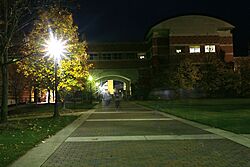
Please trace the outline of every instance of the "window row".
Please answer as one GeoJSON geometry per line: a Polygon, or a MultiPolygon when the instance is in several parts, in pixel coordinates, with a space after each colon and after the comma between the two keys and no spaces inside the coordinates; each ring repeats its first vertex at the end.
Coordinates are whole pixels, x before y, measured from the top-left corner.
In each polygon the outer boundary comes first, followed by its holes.
{"type": "Polygon", "coordinates": [[[146,53],[142,52],[140,53],[90,53],[89,56],[90,54],[89,60],[130,60],[141,59],[145,59],[146,57],[146,53]]]}
{"type": "MultiPolygon", "coordinates": [[[[189,46],[189,53],[201,53],[201,46],[199,45],[193,45],[189,46]]],[[[207,53],[215,53],[216,51],[216,46],[214,45],[205,45],[204,48],[204,52],[207,53]]],[[[179,54],[180,53],[185,53],[186,50],[184,46],[177,46],[179,47],[175,47],[175,53],[179,54]]]]}

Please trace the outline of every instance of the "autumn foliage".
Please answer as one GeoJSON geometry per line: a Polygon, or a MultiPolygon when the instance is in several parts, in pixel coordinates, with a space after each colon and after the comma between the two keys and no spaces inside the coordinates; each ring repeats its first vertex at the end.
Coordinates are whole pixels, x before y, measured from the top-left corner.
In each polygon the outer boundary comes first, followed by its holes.
{"type": "Polygon", "coordinates": [[[56,7],[52,7],[47,10],[40,11],[38,15],[38,19],[34,21],[34,26],[32,30],[26,39],[27,43],[23,49],[23,52],[27,57],[18,63],[19,71],[22,71],[26,77],[32,78],[33,81],[41,88],[48,89],[52,90],[54,83],[54,62],[53,58],[45,57],[44,46],[45,41],[49,39],[50,32],[54,33],[58,39],[67,40],[67,53],[65,57],[63,57],[59,63],[58,74],[59,83],[58,86],[59,91],[63,94],[68,91],[77,90],[83,90],[85,86],[86,80],[88,76],[88,70],[90,66],[87,64],[87,60],[88,56],[86,52],[86,48],[87,46],[86,41],[81,42],[78,37],[78,27],[74,25],[72,15],[69,11],[56,7]]]}

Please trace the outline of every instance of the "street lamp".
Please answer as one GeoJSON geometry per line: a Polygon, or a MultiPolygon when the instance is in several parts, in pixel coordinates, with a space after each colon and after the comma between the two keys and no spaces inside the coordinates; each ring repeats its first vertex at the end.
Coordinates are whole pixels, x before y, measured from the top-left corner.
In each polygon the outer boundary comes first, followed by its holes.
{"type": "Polygon", "coordinates": [[[88,78],[88,79],[90,83],[90,102],[92,105],[92,84],[93,78],[90,74],[88,78]]]}
{"type": "Polygon", "coordinates": [[[65,55],[67,52],[66,48],[68,47],[66,45],[67,41],[65,40],[59,39],[55,36],[54,35],[52,31],[50,29],[50,36],[48,40],[45,40],[45,44],[43,45],[45,48],[44,52],[45,51],[46,52],[45,56],[49,56],[49,57],[54,59],[54,72],[55,82],[54,86],[55,94],[54,113],[53,117],[54,116],[55,117],[59,116],[58,105],[58,79],[57,74],[58,64],[60,61],[62,56],[66,56],[65,55]]]}

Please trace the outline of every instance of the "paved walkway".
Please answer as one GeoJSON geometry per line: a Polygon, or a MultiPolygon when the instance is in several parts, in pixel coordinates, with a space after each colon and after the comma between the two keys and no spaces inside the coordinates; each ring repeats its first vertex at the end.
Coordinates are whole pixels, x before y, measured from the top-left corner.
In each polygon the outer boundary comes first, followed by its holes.
{"type": "Polygon", "coordinates": [[[130,103],[123,102],[120,109],[116,111],[112,104],[108,107],[100,106],[96,109],[83,113],[81,117],[56,135],[32,150],[15,162],[12,166],[25,166],[34,167],[38,166],[47,167],[212,167],[250,167],[250,139],[246,137],[195,123],[155,111],[130,103]]]}

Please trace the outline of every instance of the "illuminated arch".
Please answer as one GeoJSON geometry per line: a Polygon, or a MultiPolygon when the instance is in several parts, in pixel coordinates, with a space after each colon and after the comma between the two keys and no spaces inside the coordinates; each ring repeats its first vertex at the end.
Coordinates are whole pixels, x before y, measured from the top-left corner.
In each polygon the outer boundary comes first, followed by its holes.
{"type": "Polygon", "coordinates": [[[124,76],[118,75],[104,75],[106,76],[102,76],[100,77],[95,79],[95,82],[102,80],[108,80],[109,79],[116,80],[124,82],[131,82],[131,79],[128,78],[124,76]]]}
{"type": "Polygon", "coordinates": [[[127,95],[131,95],[131,79],[128,78],[124,76],[120,75],[105,75],[103,76],[102,76],[98,78],[95,79],[95,81],[96,83],[101,82],[103,82],[109,80],[114,80],[119,81],[125,83],[126,87],[126,97],[127,99],[127,95]]]}

